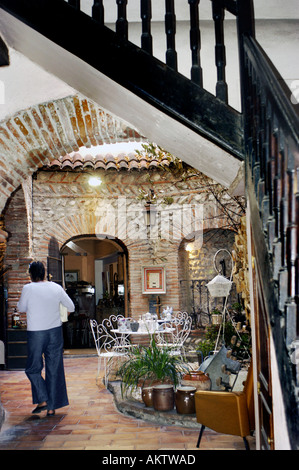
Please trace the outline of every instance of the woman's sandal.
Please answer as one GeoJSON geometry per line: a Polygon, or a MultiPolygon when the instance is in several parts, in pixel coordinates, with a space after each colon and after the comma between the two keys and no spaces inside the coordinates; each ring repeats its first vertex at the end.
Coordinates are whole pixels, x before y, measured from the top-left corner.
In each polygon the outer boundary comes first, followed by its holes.
{"type": "Polygon", "coordinates": [[[53,410],[50,411],[49,409],[47,412],[47,416],[51,416],[50,417],[55,415],[55,410],[51,411],[53,410]]]}
{"type": "Polygon", "coordinates": [[[38,405],[32,412],[32,414],[37,414],[41,412],[42,411],[47,409],[47,404],[43,405],[38,405]]]}

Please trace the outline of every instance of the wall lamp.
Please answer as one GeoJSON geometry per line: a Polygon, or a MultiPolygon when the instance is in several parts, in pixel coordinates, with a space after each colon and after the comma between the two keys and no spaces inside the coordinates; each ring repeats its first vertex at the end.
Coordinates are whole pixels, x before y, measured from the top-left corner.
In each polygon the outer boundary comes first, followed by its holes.
{"type": "Polygon", "coordinates": [[[102,181],[100,177],[94,176],[90,176],[92,177],[89,177],[88,181],[89,185],[94,187],[99,186],[101,185],[102,181]]]}

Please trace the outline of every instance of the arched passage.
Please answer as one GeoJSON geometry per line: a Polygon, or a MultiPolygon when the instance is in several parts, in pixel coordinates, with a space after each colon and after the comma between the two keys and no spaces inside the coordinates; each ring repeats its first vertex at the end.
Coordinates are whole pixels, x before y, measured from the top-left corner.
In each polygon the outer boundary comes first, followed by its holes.
{"type": "Polygon", "coordinates": [[[88,235],[80,235],[67,240],[59,250],[62,257],[63,283],[75,306],[75,312],[69,316],[69,320],[64,327],[65,348],[85,348],[94,346],[90,336],[89,318],[94,318],[99,322],[113,314],[122,314],[126,316],[128,312],[127,252],[125,245],[120,240],[88,235]]]}
{"type": "Polygon", "coordinates": [[[19,112],[0,123],[0,144],[1,164],[0,187],[0,212],[4,207],[7,200],[20,185],[38,169],[49,164],[60,157],[72,152],[77,151],[82,147],[90,147],[110,143],[145,140],[137,131],[122,120],[113,116],[84,96],[78,94],[60,99],[38,104],[19,112]]]}

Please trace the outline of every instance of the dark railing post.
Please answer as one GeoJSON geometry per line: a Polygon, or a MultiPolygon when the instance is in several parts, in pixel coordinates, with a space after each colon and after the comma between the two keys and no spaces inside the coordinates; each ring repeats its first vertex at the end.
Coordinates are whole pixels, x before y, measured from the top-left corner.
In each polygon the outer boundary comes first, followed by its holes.
{"type": "Polygon", "coordinates": [[[127,9],[127,0],[116,0],[116,2],[118,6],[118,14],[116,24],[116,34],[119,40],[128,40],[128,25],[126,7],[127,9]]]}
{"type": "Polygon", "coordinates": [[[141,0],[141,9],[142,29],[141,44],[141,48],[147,52],[151,55],[152,55],[152,47],[151,24],[152,13],[151,8],[151,0],[141,0]]]}
{"type": "Polygon", "coordinates": [[[199,11],[198,9],[200,0],[188,0],[190,7],[190,45],[192,53],[191,80],[201,86],[203,83],[202,70],[200,62],[200,55],[201,41],[200,37],[199,16],[199,11]]]}
{"type": "Polygon", "coordinates": [[[80,0],[68,0],[68,3],[72,6],[76,8],[78,10],[80,10],[80,0]]]}
{"type": "Polygon", "coordinates": [[[176,21],[175,13],[174,0],[166,0],[165,3],[166,7],[165,20],[165,28],[167,41],[166,62],[167,65],[177,71],[177,54],[175,48],[176,21]]]}
{"type": "Polygon", "coordinates": [[[99,22],[102,27],[104,24],[104,11],[103,0],[94,0],[94,3],[92,7],[92,18],[99,22]]]}
{"type": "Polygon", "coordinates": [[[254,10],[253,4],[253,0],[236,0],[237,8],[237,23],[238,35],[239,57],[240,83],[241,87],[241,91],[242,111],[243,115],[249,115],[246,111],[247,107],[248,89],[248,85],[246,77],[247,72],[246,71],[247,68],[245,63],[244,44],[244,36],[248,36],[255,37],[254,10]]]}
{"type": "Polygon", "coordinates": [[[215,38],[216,42],[215,49],[215,58],[217,70],[216,96],[224,102],[228,104],[228,95],[227,84],[225,80],[225,74],[226,58],[224,40],[224,31],[223,27],[224,17],[224,9],[213,2],[212,6],[213,14],[213,18],[215,26],[215,38]]]}

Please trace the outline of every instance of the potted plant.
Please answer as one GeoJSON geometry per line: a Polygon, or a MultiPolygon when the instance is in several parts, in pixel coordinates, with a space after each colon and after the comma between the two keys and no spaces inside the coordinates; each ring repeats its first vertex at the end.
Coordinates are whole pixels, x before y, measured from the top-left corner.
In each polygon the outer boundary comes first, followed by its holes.
{"type": "Polygon", "coordinates": [[[220,325],[222,321],[222,312],[215,308],[211,313],[212,324],[216,325],[220,325]]]}
{"type": "Polygon", "coordinates": [[[175,388],[180,381],[181,376],[185,369],[184,365],[179,357],[171,354],[171,351],[167,348],[161,348],[157,346],[154,335],[153,335],[149,346],[137,346],[131,349],[128,354],[128,358],[121,366],[118,371],[118,374],[122,380],[121,389],[123,395],[129,391],[135,390],[139,387],[152,386],[155,384],[171,383],[175,388]]]}

